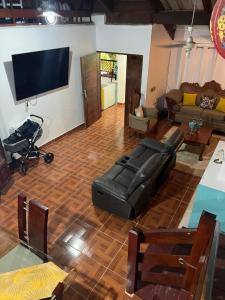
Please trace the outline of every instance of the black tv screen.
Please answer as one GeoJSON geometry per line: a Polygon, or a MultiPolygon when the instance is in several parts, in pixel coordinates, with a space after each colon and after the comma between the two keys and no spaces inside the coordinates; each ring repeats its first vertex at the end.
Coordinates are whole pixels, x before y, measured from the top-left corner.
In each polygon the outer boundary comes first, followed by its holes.
{"type": "Polygon", "coordinates": [[[16,99],[17,101],[31,97],[63,86],[68,85],[69,61],[69,47],[61,48],[42,51],[34,52],[12,55],[12,59],[14,75],[16,95],[16,99]]]}

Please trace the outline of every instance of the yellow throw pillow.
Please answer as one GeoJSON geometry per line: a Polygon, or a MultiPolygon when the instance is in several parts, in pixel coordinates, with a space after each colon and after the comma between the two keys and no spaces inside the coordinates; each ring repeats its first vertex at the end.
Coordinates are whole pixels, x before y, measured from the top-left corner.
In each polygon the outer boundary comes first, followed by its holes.
{"type": "Polygon", "coordinates": [[[190,106],[195,106],[196,104],[196,100],[197,94],[185,93],[184,92],[183,101],[183,105],[190,106]]]}
{"type": "Polygon", "coordinates": [[[221,112],[225,113],[225,98],[223,98],[221,97],[216,107],[216,110],[221,112]]]}

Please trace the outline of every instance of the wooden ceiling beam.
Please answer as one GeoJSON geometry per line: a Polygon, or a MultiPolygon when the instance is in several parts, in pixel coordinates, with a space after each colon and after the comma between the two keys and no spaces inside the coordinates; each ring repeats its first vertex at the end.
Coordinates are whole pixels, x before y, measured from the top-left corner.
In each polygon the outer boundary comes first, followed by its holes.
{"type": "MultiPolygon", "coordinates": [[[[166,24],[183,25],[187,25],[191,24],[192,16],[193,11],[162,11],[155,14],[154,13],[153,22],[155,24],[166,24]]],[[[196,11],[194,23],[196,25],[208,25],[210,21],[210,14],[204,11],[196,11]]]]}
{"type": "Polygon", "coordinates": [[[164,6],[162,4],[160,0],[149,0],[150,5],[151,9],[155,12],[159,11],[164,10],[164,6]]]}
{"type": "Polygon", "coordinates": [[[113,1],[111,0],[97,0],[101,5],[106,13],[111,13],[113,10],[113,1]]]}
{"type": "MultiPolygon", "coordinates": [[[[159,11],[163,11],[164,9],[164,7],[160,0],[148,0],[150,1],[150,5],[154,12],[155,13],[157,13],[159,11]]],[[[171,38],[173,40],[174,40],[176,29],[176,25],[174,24],[164,24],[164,27],[167,32],[171,38]]],[[[153,15],[153,24],[154,22],[154,13],[153,15]]]]}
{"type": "Polygon", "coordinates": [[[212,5],[211,0],[202,0],[203,5],[204,9],[207,13],[211,13],[212,11],[212,5]]]}
{"type": "Polygon", "coordinates": [[[33,9],[0,9],[0,18],[35,18],[39,16],[40,16],[41,12],[37,10],[33,9]]]}
{"type": "Polygon", "coordinates": [[[176,31],[176,25],[172,24],[164,24],[164,27],[172,40],[174,40],[176,31]]]}
{"type": "MultiPolygon", "coordinates": [[[[11,19],[20,18],[36,18],[41,16],[42,12],[32,9],[0,9],[0,18],[13,18],[11,19]]],[[[84,10],[80,11],[74,10],[76,11],[57,11],[58,14],[63,17],[90,17],[91,13],[90,11],[86,11],[84,10]]]]}

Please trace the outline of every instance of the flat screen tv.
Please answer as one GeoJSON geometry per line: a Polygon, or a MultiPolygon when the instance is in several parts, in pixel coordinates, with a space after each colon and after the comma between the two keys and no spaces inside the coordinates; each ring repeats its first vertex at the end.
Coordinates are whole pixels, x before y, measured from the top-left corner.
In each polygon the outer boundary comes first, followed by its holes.
{"type": "Polygon", "coordinates": [[[14,75],[16,95],[16,99],[17,101],[31,97],[63,86],[68,85],[69,61],[69,47],[64,47],[66,48],[61,48],[42,51],[20,54],[12,55],[12,59],[14,75]]]}

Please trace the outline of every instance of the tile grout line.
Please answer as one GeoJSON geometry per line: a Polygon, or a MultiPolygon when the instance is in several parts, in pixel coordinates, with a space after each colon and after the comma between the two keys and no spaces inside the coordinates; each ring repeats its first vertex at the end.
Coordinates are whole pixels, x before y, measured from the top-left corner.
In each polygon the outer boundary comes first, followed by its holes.
{"type": "MultiPolygon", "coordinates": [[[[117,255],[122,248],[123,247],[123,243],[118,250],[112,258],[110,263],[109,263],[107,267],[105,267],[105,270],[101,277],[100,277],[98,281],[95,285],[91,290],[87,298],[89,299],[90,294],[91,295],[95,288],[100,282],[100,281],[106,273],[108,270],[113,271],[110,269],[109,268],[110,265],[117,255]]],[[[116,274],[118,273],[113,272],[116,274]]],[[[122,278],[121,275],[120,277],[122,278]]]]}

